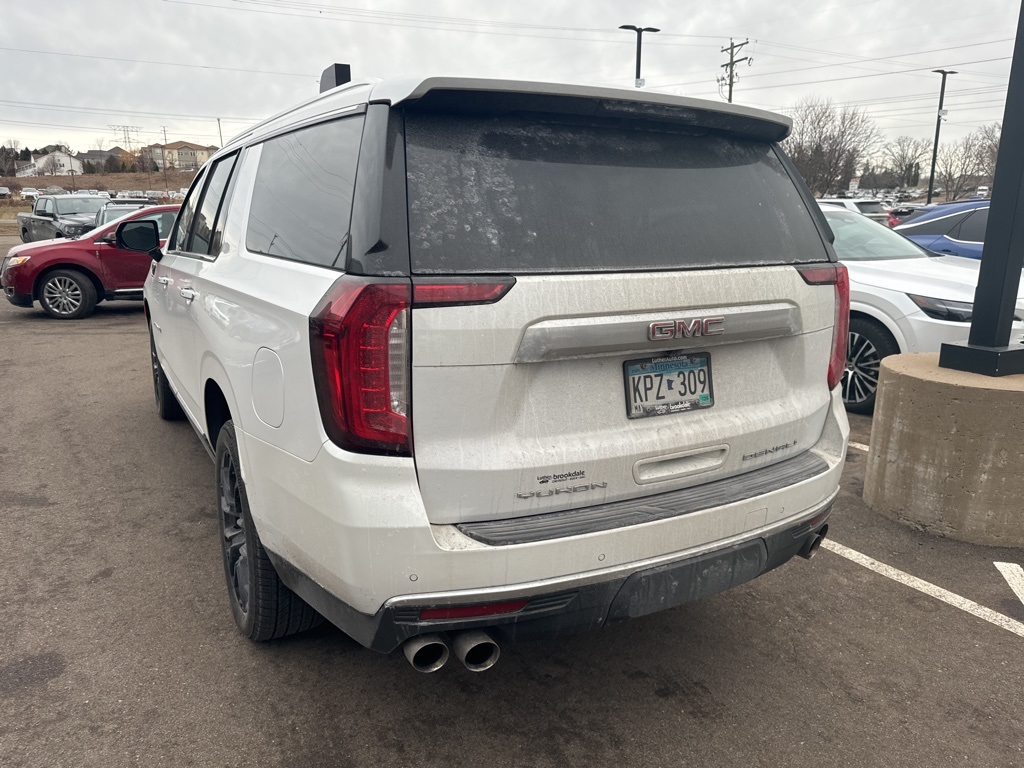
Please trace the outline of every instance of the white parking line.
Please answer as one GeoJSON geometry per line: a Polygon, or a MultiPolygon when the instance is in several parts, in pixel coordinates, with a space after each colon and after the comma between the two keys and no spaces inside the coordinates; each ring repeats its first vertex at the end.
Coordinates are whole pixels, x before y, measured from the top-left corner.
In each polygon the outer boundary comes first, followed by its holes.
{"type": "Polygon", "coordinates": [[[852,441],[848,443],[849,447],[858,450],[865,452],[869,452],[869,446],[865,444],[852,441]]]}
{"type": "Polygon", "coordinates": [[[1024,638],[1024,624],[944,589],[880,562],[854,550],[848,548],[829,539],[825,539],[820,546],[895,581],[948,604],[1024,638]]]}

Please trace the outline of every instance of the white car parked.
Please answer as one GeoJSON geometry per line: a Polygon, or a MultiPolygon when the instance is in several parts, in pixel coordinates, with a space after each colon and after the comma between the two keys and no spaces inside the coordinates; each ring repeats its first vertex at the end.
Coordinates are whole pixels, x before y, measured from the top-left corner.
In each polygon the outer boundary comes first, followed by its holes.
{"type": "MultiPolygon", "coordinates": [[[[880,359],[892,354],[911,352],[938,352],[942,343],[967,341],[980,261],[956,256],[935,256],[901,235],[861,215],[823,204],[821,208],[835,236],[834,247],[838,257],[847,267],[851,285],[850,318],[846,368],[842,384],[844,403],[850,412],[869,413],[873,410],[878,382],[880,359]]],[[[1017,303],[1018,320],[1014,322],[1011,343],[1016,343],[1024,334],[1024,293],[1023,289],[1017,303]]]]}
{"type": "MultiPolygon", "coordinates": [[[[840,394],[848,311],[846,271],[835,259],[824,218],[777,143],[789,133],[789,118],[739,106],[640,91],[532,83],[443,78],[342,85],[261,124],[215,154],[197,177],[144,287],[159,414],[187,417],[216,462],[222,555],[234,619],[245,636],[262,641],[306,629],[324,615],[363,645],[385,652],[402,646],[414,668],[433,672],[453,653],[473,671],[493,665],[501,642],[591,629],[714,594],[816,549],[825,535],[845,456],[848,426],[840,394]]],[[[120,225],[118,241],[148,251],[157,241],[148,223],[120,225]]]]}

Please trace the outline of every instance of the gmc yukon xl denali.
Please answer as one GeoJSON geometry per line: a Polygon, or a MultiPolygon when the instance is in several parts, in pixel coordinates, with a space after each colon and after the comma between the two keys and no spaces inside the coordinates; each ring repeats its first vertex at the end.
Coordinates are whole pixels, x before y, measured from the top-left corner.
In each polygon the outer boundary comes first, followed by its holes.
{"type": "Polygon", "coordinates": [[[453,655],[474,671],[493,665],[503,642],[591,629],[705,597],[759,576],[799,554],[809,557],[825,535],[845,456],[848,427],[839,388],[847,333],[848,282],[819,209],[778,145],[791,128],[788,118],[747,108],[647,92],[523,82],[441,78],[341,85],[262,123],[212,156],[189,191],[164,252],[151,222],[121,223],[118,241],[155,258],[144,288],[157,407],[162,418],[187,417],[215,462],[220,542],[231,609],[240,631],[257,641],[305,630],[324,616],[364,646],[386,653],[402,647],[414,668],[433,672],[453,655]]]}

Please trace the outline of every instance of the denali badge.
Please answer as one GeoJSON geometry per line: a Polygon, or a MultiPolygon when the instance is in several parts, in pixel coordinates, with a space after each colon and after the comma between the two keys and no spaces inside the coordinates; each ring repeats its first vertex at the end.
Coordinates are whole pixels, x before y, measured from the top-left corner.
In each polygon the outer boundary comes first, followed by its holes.
{"type": "Polygon", "coordinates": [[[586,483],[573,486],[541,489],[536,491],[520,492],[515,495],[518,499],[541,498],[556,495],[588,491],[594,489],[607,488],[607,482],[595,482],[591,483],[586,483]]]}
{"type": "Polygon", "coordinates": [[[795,439],[794,441],[746,454],[742,455],[742,460],[744,461],[756,458],[782,451],[793,447],[797,445],[797,441],[795,439]]]}
{"type": "Polygon", "coordinates": [[[724,317],[719,316],[715,317],[687,319],[649,323],[648,338],[652,340],[667,340],[671,339],[718,335],[724,333],[724,317]]]}

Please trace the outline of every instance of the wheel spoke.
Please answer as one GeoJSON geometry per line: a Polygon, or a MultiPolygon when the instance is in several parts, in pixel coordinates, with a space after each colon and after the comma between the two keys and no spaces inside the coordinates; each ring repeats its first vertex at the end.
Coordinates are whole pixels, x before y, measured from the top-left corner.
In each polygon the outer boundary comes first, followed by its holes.
{"type": "Polygon", "coordinates": [[[229,453],[222,457],[219,469],[219,504],[221,517],[222,549],[232,595],[240,609],[244,612],[248,611],[249,599],[249,569],[247,551],[247,539],[243,514],[240,485],[233,458],[229,453]]]}

